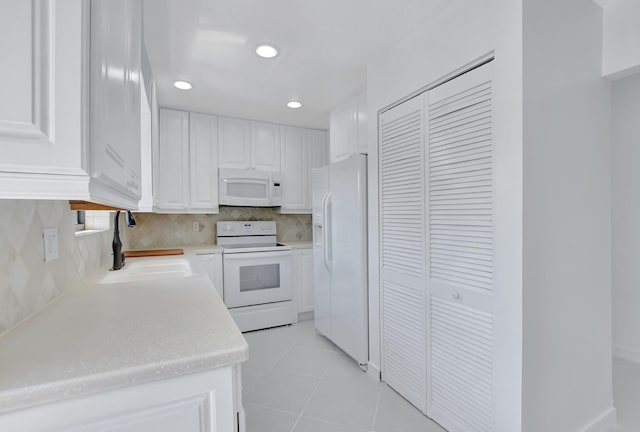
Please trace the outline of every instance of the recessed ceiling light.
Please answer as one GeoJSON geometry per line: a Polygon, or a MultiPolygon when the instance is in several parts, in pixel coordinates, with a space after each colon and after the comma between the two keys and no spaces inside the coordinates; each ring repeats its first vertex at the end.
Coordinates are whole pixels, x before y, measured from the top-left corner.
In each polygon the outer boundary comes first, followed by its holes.
{"type": "Polygon", "coordinates": [[[174,87],[175,87],[181,90],[188,90],[192,89],[192,85],[188,82],[186,81],[182,81],[178,80],[173,83],[174,87]]]}
{"type": "Polygon", "coordinates": [[[298,101],[291,101],[287,103],[287,107],[294,109],[297,109],[302,107],[302,103],[298,101]]]}
{"type": "Polygon", "coordinates": [[[273,46],[269,45],[261,45],[256,48],[256,54],[264,58],[272,58],[276,56],[277,56],[278,52],[277,48],[273,46]]]}

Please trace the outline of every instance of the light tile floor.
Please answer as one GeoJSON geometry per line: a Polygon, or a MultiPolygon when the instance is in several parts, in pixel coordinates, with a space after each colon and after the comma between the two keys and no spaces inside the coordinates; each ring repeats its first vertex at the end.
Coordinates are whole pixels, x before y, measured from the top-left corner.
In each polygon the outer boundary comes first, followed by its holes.
{"type": "MultiPolygon", "coordinates": [[[[384,383],[380,383],[361,371],[355,363],[326,339],[315,332],[312,321],[304,321],[296,325],[248,333],[244,334],[250,346],[250,359],[242,365],[244,405],[247,417],[247,432],[444,432],[443,428],[426,417],[384,383]]],[[[614,357],[613,367],[614,399],[620,426],[608,432],[640,432],[640,366],[614,357]]]]}
{"type": "Polygon", "coordinates": [[[362,372],[355,362],[349,358],[326,339],[315,332],[312,321],[304,321],[292,326],[246,333],[245,336],[250,346],[250,359],[242,365],[244,403],[247,419],[247,432],[444,432],[443,428],[426,417],[385,384],[362,372]]]}

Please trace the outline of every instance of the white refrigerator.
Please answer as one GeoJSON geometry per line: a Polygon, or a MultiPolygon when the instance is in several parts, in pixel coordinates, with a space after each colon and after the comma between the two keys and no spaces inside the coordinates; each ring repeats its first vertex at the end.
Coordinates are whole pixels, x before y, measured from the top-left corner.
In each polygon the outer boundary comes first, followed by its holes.
{"type": "Polygon", "coordinates": [[[356,155],[347,159],[313,171],[312,185],[313,237],[314,310],[316,330],[327,337],[336,345],[364,367],[368,362],[368,305],[367,252],[367,160],[365,155],[356,155]]]}

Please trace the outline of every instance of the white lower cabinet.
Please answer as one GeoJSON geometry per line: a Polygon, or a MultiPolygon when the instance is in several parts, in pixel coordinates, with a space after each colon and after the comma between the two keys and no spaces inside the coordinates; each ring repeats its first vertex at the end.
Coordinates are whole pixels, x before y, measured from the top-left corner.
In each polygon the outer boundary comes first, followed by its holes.
{"type": "Polygon", "coordinates": [[[198,254],[198,258],[205,269],[206,272],[217,291],[221,299],[223,299],[223,268],[222,253],[204,253],[198,254]]]}
{"type": "Polygon", "coordinates": [[[169,109],[160,109],[159,135],[158,146],[153,150],[154,168],[154,211],[160,213],[218,213],[218,120],[217,116],[169,109]]]}
{"type": "Polygon", "coordinates": [[[313,312],[314,308],[313,275],[313,252],[310,246],[309,248],[299,248],[293,250],[293,256],[294,280],[297,292],[297,305],[299,314],[309,312],[313,312]]]}
{"type": "Polygon", "coordinates": [[[241,390],[239,364],[160,381],[128,387],[28,408],[0,416],[0,430],[5,431],[35,432],[56,431],[91,432],[99,431],[120,432],[225,432],[243,430],[244,412],[237,396],[241,390]],[[242,426],[238,430],[238,420],[242,426]]]}

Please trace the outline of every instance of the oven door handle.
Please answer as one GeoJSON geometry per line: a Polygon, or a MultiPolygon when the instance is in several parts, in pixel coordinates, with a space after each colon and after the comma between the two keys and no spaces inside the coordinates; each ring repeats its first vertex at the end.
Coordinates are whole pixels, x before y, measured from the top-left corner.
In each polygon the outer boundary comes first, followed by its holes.
{"type": "Polygon", "coordinates": [[[330,257],[331,239],[331,235],[330,231],[332,227],[329,217],[329,207],[331,199],[331,194],[329,191],[325,196],[323,200],[323,226],[324,246],[323,251],[324,263],[327,270],[331,271],[331,261],[330,257]]]}
{"type": "Polygon", "coordinates": [[[224,254],[224,260],[238,260],[258,258],[262,259],[267,258],[287,257],[292,255],[291,249],[286,251],[274,251],[254,252],[250,252],[228,253],[224,254]]]}

